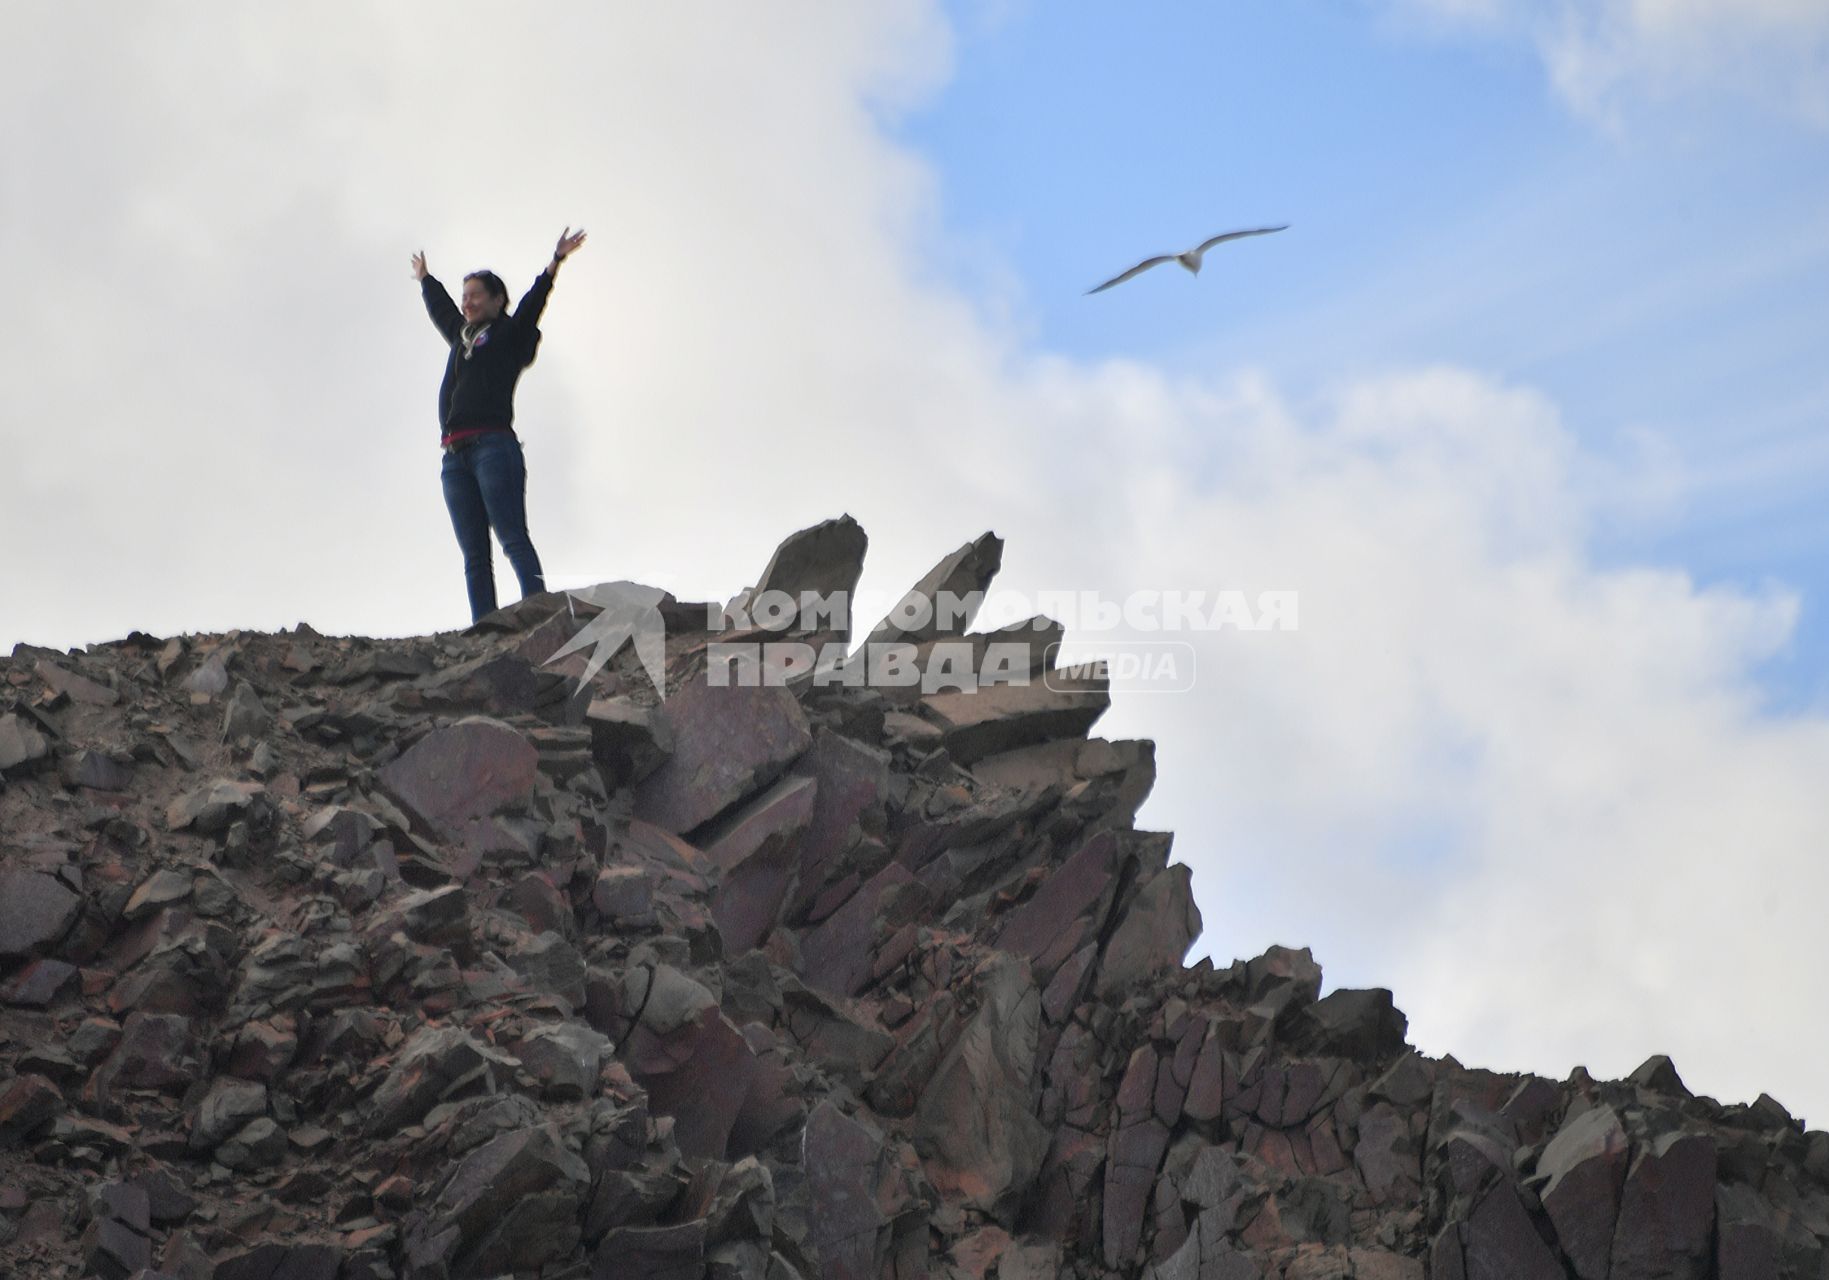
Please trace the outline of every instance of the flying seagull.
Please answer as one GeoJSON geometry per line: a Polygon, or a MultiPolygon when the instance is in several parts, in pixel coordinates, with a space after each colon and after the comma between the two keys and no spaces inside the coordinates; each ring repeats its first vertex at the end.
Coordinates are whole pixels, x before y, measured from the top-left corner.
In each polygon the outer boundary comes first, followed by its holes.
{"type": "Polygon", "coordinates": [[[1281,226],[1232,231],[1213,236],[1195,248],[1176,254],[1166,254],[1148,258],[1113,278],[1087,291],[1090,295],[1124,282],[1152,267],[1170,261],[1178,262],[1193,274],[1198,275],[1204,253],[1216,245],[1225,241],[1250,236],[1259,235],[1286,229],[1287,224],[1281,226]]]}

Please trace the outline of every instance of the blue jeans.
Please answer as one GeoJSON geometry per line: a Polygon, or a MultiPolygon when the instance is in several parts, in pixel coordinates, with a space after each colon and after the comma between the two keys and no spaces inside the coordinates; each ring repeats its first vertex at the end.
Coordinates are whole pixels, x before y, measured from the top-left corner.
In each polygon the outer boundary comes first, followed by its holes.
{"type": "Polygon", "coordinates": [[[504,431],[484,435],[462,450],[444,453],[441,479],[445,499],[463,556],[466,583],[473,623],[497,607],[489,535],[492,527],[517,577],[523,597],[545,590],[540,562],[527,532],[524,503],[526,471],[521,442],[512,433],[504,431]]]}

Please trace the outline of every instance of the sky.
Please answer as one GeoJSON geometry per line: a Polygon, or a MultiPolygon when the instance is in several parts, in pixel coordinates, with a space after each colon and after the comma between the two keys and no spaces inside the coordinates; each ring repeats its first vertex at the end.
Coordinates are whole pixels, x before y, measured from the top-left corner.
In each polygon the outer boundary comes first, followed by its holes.
{"type": "Polygon", "coordinates": [[[1348,0],[1131,5],[975,0],[737,7],[326,3],[304,11],[152,3],[102,10],[3,0],[9,38],[0,50],[0,238],[17,317],[0,349],[0,648],[258,628],[401,637],[467,625],[460,557],[439,490],[435,400],[443,353],[407,267],[417,249],[446,283],[490,266],[518,297],[567,224],[590,234],[553,289],[541,352],[516,397],[533,539],[555,590],[624,577],[715,600],[751,583],[782,536],[848,510],[872,539],[862,591],[898,594],[943,554],[991,529],[1006,541],[1000,587],[1022,592],[1297,591],[1298,629],[1191,633],[1196,678],[1182,693],[1120,689],[1097,732],[1156,741],[1159,782],[1138,823],[1173,832],[1206,924],[1190,958],[1310,946],[1332,987],[1391,987],[1421,1049],[1500,1070],[1616,1077],[1665,1052],[1692,1088],[1734,1103],[1766,1091],[1818,1128],[1829,1114],[1825,837],[1829,837],[1829,359],[1829,12],[1812,0],[1348,0]],[[1216,248],[1197,279],[1170,264],[1091,298],[1083,291],[1134,262],[1232,228],[1289,226],[1216,248]]]}

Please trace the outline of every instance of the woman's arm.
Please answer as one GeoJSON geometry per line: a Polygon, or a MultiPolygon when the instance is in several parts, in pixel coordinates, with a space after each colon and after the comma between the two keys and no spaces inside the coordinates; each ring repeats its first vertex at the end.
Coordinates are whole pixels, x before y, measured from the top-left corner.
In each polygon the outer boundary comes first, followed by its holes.
{"type": "Polygon", "coordinates": [[[585,232],[581,229],[573,234],[568,226],[559,238],[551,262],[539,274],[512,314],[517,330],[523,335],[524,357],[527,363],[531,363],[539,338],[538,323],[561,263],[584,242],[585,232]]]}
{"type": "Polygon", "coordinates": [[[448,344],[457,342],[463,323],[462,314],[442,284],[429,274],[426,266],[424,252],[414,254],[411,261],[415,278],[421,283],[422,297],[432,320],[448,344]]]}
{"type": "Polygon", "coordinates": [[[517,324],[531,327],[537,325],[558,270],[563,261],[584,242],[585,232],[581,229],[574,234],[568,227],[559,237],[551,262],[537,277],[514,311],[513,316],[517,324]]]}

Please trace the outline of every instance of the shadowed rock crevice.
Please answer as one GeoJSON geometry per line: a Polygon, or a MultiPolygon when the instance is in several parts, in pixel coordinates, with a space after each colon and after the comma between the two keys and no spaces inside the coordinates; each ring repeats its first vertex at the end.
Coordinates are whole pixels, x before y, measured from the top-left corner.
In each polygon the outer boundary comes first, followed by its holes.
{"type": "MultiPolygon", "coordinates": [[[[1729,1107],[1690,1094],[1664,1057],[1617,1082],[1499,1074],[1417,1054],[1390,991],[1328,991],[1308,950],[1183,966],[1201,922],[1170,836],[1133,826],[1155,771],[1153,744],[1091,737],[1111,693],[1097,670],[1040,682],[1062,628],[1045,618],[989,634],[905,609],[875,624],[800,602],[855,587],[867,539],[847,516],[790,536],[758,579],[721,607],[664,598],[666,698],[627,648],[586,680],[587,651],[549,660],[592,618],[593,605],[553,592],[524,599],[463,631],[389,640],[289,632],[129,638],[67,654],[21,645],[0,663],[0,1274],[243,1280],[597,1280],[614,1276],[1230,1280],[1823,1278],[1829,1229],[1829,1134],[1806,1132],[1773,1098],[1729,1107]],[[781,687],[719,687],[709,678],[733,636],[819,645],[856,635],[907,646],[916,674],[998,643],[1023,647],[1000,684],[878,687],[798,672],[781,687]]],[[[918,588],[983,593],[1001,564],[1002,542],[989,533],[941,559],[918,588]]]]}

